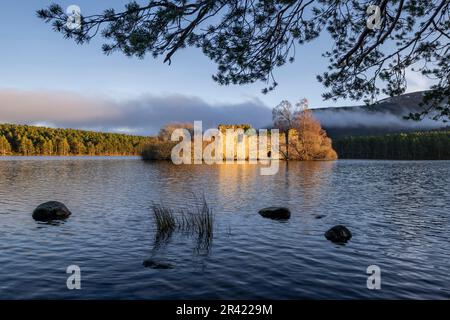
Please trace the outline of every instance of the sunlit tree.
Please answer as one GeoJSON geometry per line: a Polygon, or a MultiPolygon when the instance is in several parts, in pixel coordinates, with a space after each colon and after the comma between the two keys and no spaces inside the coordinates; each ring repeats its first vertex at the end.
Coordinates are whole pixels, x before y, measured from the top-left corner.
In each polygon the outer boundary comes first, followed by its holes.
{"type": "Polygon", "coordinates": [[[303,110],[298,115],[298,124],[296,124],[297,136],[291,141],[290,146],[293,151],[292,158],[299,160],[333,160],[337,159],[337,155],[333,148],[331,139],[327,137],[326,132],[321,127],[319,122],[313,118],[311,110],[303,110]]]}
{"type": "Polygon", "coordinates": [[[304,99],[298,104],[299,110],[295,115],[293,126],[295,134],[289,141],[289,147],[291,150],[291,159],[300,160],[332,160],[337,159],[337,155],[332,146],[332,142],[330,138],[328,138],[326,132],[321,127],[320,123],[314,118],[312,113],[308,106],[308,101],[304,99]]]}
{"type": "Polygon", "coordinates": [[[4,136],[0,136],[0,155],[4,155],[3,156],[7,155],[11,153],[11,146],[8,140],[4,136]]]}
{"type": "Polygon", "coordinates": [[[26,137],[24,137],[20,140],[20,144],[19,151],[22,155],[27,156],[32,155],[34,152],[34,146],[31,140],[26,137]]]}
{"type": "Polygon", "coordinates": [[[85,153],[85,147],[83,143],[81,142],[76,138],[72,138],[69,142],[70,149],[70,153],[74,155],[80,155],[85,153]]]}
{"type": "Polygon", "coordinates": [[[70,150],[70,146],[66,138],[61,138],[59,139],[58,139],[56,147],[57,151],[57,155],[61,156],[65,156],[69,155],[70,150]]]}

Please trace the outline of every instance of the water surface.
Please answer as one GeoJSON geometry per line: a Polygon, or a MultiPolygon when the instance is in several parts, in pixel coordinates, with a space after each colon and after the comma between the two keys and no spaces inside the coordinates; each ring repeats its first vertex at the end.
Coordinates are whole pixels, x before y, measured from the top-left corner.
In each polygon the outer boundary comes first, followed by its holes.
{"type": "Polygon", "coordinates": [[[177,166],[165,162],[147,163],[135,158],[11,158],[0,158],[0,299],[48,299],[59,298],[82,299],[253,299],[263,298],[284,299],[310,298],[314,299],[395,298],[450,298],[449,256],[450,230],[450,193],[450,161],[355,161],[282,163],[279,174],[272,176],[260,176],[258,167],[253,165],[177,166]],[[214,235],[210,248],[198,248],[196,237],[177,232],[166,242],[155,247],[155,229],[150,207],[154,202],[177,208],[190,207],[196,196],[204,194],[215,213],[214,235]],[[67,220],[49,224],[33,221],[31,214],[36,205],[51,200],[65,202],[74,214],[67,220]],[[345,224],[354,236],[346,246],[336,245],[324,239],[324,231],[337,224],[345,224]],[[259,208],[275,205],[288,206],[292,211],[291,220],[284,222],[265,219],[257,214],[259,208]],[[82,291],[69,291],[66,286],[66,267],[77,264],[82,270],[82,291]],[[371,264],[381,267],[382,290],[368,290],[366,268],[371,264]],[[174,265],[174,269],[162,270],[146,268],[141,264],[148,258],[174,265]]]}

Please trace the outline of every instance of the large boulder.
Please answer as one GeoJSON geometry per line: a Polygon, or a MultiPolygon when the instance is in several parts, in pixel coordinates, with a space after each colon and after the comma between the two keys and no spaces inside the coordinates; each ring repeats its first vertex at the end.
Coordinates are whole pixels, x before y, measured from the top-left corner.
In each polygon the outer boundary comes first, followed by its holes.
{"type": "Polygon", "coordinates": [[[346,227],[341,225],[337,225],[326,231],[325,235],[326,239],[335,243],[341,243],[341,244],[345,243],[349,240],[351,239],[352,235],[350,231],[346,227]]]}
{"type": "Polygon", "coordinates": [[[32,215],[34,219],[38,221],[42,221],[59,220],[68,218],[71,214],[68,208],[62,203],[54,201],[44,203],[38,206],[34,211],[32,215]]]}
{"type": "Polygon", "coordinates": [[[264,208],[259,211],[259,214],[265,218],[268,218],[278,220],[285,220],[290,218],[291,214],[290,210],[288,208],[280,207],[267,207],[269,208],[264,208]]]}

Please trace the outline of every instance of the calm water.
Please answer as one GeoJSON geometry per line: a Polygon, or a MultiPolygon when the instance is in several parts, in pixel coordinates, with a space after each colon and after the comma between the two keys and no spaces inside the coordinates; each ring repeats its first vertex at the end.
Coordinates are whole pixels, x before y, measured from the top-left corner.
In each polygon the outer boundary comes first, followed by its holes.
{"type": "Polygon", "coordinates": [[[5,158],[0,161],[0,299],[57,298],[86,299],[100,298],[141,299],[240,299],[267,298],[284,299],[307,298],[319,299],[354,298],[450,298],[450,192],[450,162],[345,161],[283,164],[277,176],[260,176],[258,167],[249,165],[197,166],[176,167],[168,163],[145,163],[135,158],[67,158],[63,159],[29,158],[5,158]],[[152,202],[161,202],[176,208],[189,207],[195,194],[204,194],[215,211],[214,237],[210,247],[198,251],[196,239],[188,234],[176,233],[166,242],[156,247],[154,223],[150,208],[152,202]],[[74,213],[67,221],[50,224],[35,222],[30,215],[36,206],[50,200],[63,201],[74,213]],[[353,239],[345,246],[335,245],[324,238],[324,231],[337,224],[345,224],[353,233],[353,239]],[[293,212],[290,221],[282,222],[264,219],[257,213],[260,208],[274,205],[288,206],[293,212]],[[69,291],[66,287],[66,268],[70,265],[80,265],[82,274],[82,291],[69,291]],[[368,290],[366,268],[375,264],[381,268],[381,291],[368,290]],[[174,265],[174,269],[164,270],[144,268],[142,262],[149,258],[174,265]]]}

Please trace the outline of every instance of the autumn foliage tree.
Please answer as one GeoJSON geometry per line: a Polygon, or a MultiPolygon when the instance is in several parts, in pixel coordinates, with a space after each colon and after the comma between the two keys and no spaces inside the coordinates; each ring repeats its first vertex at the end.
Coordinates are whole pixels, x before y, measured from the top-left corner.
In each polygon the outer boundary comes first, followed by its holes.
{"type": "Polygon", "coordinates": [[[326,131],[322,129],[320,123],[314,118],[310,109],[305,108],[297,113],[294,122],[294,128],[296,132],[290,140],[291,159],[300,160],[333,160],[337,159],[337,154],[333,148],[331,139],[327,137],[326,131]]]}
{"type": "Polygon", "coordinates": [[[3,156],[11,153],[11,146],[7,139],[3,136],[0,136],[0,155],[2,155],[3,156]]]}
{"type": "Polygon", "coordinates": [[[286,146],[285,159],[290,160],[333,160],[337,159],[337,155],[333,148],[331,139],[327,137],[326,131],[322,129],[320,123],[314,118],[312,113],[309,108],[307,99],[302,99],[299,103],[295,104],[295,109],[289,101],[284,101],[274,109],[274,126],[283,130],[284,135],[286,139],[286,146]]]}

